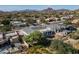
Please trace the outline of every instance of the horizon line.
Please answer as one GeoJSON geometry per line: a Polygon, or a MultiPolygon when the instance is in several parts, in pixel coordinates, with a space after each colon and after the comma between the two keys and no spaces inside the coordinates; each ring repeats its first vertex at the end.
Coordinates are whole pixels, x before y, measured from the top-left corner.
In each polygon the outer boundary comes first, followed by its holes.
{"type": "Polygon", "coordinates": [[[79,9],[79,5],[0,5],[0,11],[9,12],[10,11],[14,11],[27,10],[37,10],[38,11],[43,10],[49,8],[51,8],[55,10],[64,9],[71,10],[75,10],[79,9]]]}

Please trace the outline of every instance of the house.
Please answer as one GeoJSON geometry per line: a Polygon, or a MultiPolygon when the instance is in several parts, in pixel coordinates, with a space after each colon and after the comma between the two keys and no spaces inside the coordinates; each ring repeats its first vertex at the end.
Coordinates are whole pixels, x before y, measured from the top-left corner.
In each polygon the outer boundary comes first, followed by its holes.
{"type": "Polygon", "coordinates": [[[28,35],[33,32],[35,31],[39,31],[45,35],[46,37],[50,37],[55,35],[55,33],[60,33],[64,36],[65,36],[71,32],[77,30],[71,25],[66,25],[62,23],[64,22],[52,22],[54,23],[46,24],[42,24],[34,26],[33,25],[28,27],[23,28],[20,30],[24,35],[28,35]]]}
{"type": "Polygon", "coordinates": [[[44,19],[49,22],[56,21],[60,18],[53,17],[49,17],[51,18],[44,19]]]}
{"type": "Polygon", "coordinates": [[[39,19],[36,20],[37,24],[41,24],[41,20],[39,19]]]}
{"type": "MultiPolygon", "coordinates": [[[[14,42],[18,41],[18,38],[17,40],[18,36],[16,31],[9,31],[11,32],[6,32],[5,35],[5,40],[3,37],[3,33],[0,33],[0,45],[5,43],[8,39],[9,37],[13,37],[12,38],[14,42]]],[[[20,31],[18,29],[19,35],[23,36],[24,34],[20,31]]]]}
{"type": "Polygon", "coordinates": [[[65,29],[71,32],[77,30],[76,27],[75,27],[71,25],[67,25],[65,29]]]}
{"type": "Polygon", "coordinates": [[[61,31],[65,30],[66,26],[64,24],[60,23],[50,23],[52,24],[40,25],[35,26],[31,25],[33,26],[26,27],[22,29],[21,30],[22,33],[24,33],[24,35],[28,35],[33,32],[35,31],[39,31],[44,34],[44,35],[50,37],[48,36],[52,36],[57,32],[63,32],[61,31]]]}
{"type": "Polygon", "coordinates": [[[74,15],[65,15],[67,16],[63,16],[62,15],[61,20],[65,19],[69,19],[73,18],[74,15]]]}
{"type": "Polygon", "coordinates": [[[3,27],[5,25],[1,24],[0,23],[0,27],[3,27]]]}
{"type": "Polygon", "coordinates": [[[39,31],[44,35],[48,37],[53,35],[55,33],[50,29],[52,28],[45,26],[47,25],[39,25],[35,26],[32,26],[21,29],[21,32],[25,34],[23,35],[28,35],[33,32],[35,31],[39,31]]]}
{"type": "Polygon", "coordinates": [[[44,25],[45,26],[39,25],[35,26],[32,26],[26,27],[22,29],[21,30],[22,33],[23,31],[24,35],[28,35],[33,32],[36,31],[40,31],[42,33],[46,31],[51,31],[51,29],[47,27],[44,25]]]}
{"type": "Polygon", "coordinates": [[[79,21],[79,19],[75,19],[70,23],[77,24],[79,21]]]}
{"type": "Polygon", "coordinates": [[[11,21],[12,26],[17,27],[22,27],[26,26],[26,23],[25,22],[17,21],[11,21]]]}

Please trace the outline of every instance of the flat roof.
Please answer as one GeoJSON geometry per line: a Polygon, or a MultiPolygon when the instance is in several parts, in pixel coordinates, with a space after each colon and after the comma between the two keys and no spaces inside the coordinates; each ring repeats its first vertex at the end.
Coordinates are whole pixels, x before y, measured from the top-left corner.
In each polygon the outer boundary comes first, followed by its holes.
{"type": "Polygon", "coordinates": [[[48,31],[50,29],[51,31],[55,31],[61,29],[61,28],[65,28],[66,26],[62,23],[50,23],[52,24],[44,25],[40,25],[27,27],[23,28],[22,31],[26,32],[28,34],[33,32],[34,31],[42,31],[47,29],[48,31]],[[49,28],[49,29],[48,29],[48,28],[49,28]]]}

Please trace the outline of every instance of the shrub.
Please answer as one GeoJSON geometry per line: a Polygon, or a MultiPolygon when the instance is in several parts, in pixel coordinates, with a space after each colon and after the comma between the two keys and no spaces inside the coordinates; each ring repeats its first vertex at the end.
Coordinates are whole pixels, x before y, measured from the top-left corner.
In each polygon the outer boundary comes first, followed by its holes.
{"type": "Polygon", "coordinates": [[[55,53],[60,54],[60,53],[64,54],[73,53],[77,53],[77,51],[71,46],[65,43],[63,43],[63,41],[58,40],[54,40],[51,42],[50,49],[52,52],[53,53],[55,53]]]}

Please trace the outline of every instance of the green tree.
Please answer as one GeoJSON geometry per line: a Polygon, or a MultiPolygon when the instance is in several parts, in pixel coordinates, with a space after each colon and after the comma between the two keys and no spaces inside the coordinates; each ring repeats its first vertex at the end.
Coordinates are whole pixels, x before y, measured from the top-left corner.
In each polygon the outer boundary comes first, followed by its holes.
{"type": "Polygon", "coordinates": [[[11,26],[7,25],[6,25],[1,28],[1,32],[6,32],[11,30],[11,26]]]}
{"type": "Polygon", "coordinates": [[[33,31],[35,32],[30,33],[30,35],[24,36],[24,38],[23,39],[27,42],[32,42],[30,43],[37,42],[41,41],[41,40],[43,37],[42,33],[38,31],[33,31]]]}
{"type": "Polygon", "coordinates": [[[69,25],[72,24],[70,20],[65,20],[64,23],[65,25],[69,25]]]}
{"type": "Polygon", "coordinates": [[[10,25],[10,20],[3,20],[1,23],[5,25],[10,25]]]}
{"type": "Polygon", "coordinates": [[[41,22],[47,24],[48,22],[46,20],[42,19],[41,18],[41,22]]]}
{"type": "Polygon", "coordinates": [[[77,29],[77,31],[70,33],[69,36],[71,38],[77,40],[79,39],[79,31],[77,29]]]}
{"type": "Polygon", "coordinates": [[[37,23],[36,22],[36,20],[29,18],[25,21],[29,24],[37,23]]]}

